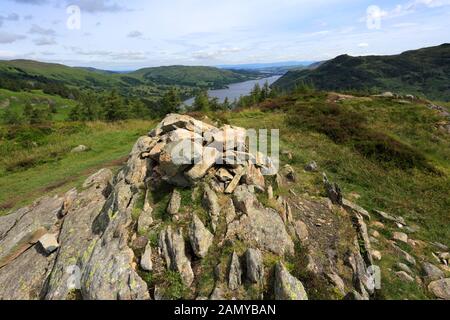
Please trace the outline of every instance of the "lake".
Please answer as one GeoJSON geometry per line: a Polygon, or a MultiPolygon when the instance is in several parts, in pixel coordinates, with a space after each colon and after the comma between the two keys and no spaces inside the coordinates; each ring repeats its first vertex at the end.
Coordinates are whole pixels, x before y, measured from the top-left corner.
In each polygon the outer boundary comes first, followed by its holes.
{"type": "MultiPolygon", "coordinates": [[[[231,84],[226,89],[210,90],[208,92],[209,97],[217,97],[222,104],[227,97],[231,104],[235,99],[237,99],[241,96],[248,95],[257,83],[262,87],[266,81],[271,85],[282,76],[279,75],[271,76],[271,77],[237,83],[231,84]]],[[[193,104],[195,98],[191,98],[183,102],[185,105],[190,106],[193,104]]]]}

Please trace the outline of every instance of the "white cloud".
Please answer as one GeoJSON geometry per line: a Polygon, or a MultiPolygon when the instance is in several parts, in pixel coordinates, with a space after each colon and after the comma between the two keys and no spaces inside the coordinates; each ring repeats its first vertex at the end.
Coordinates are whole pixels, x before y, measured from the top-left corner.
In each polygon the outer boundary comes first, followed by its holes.
{"type": "Polygon", "coordinates": [[[369,44],[365,42],[361,42],[363,43],[359,43],[358,46],[358,47],[362,48],[366,48],[369,47],[369,44]]]}

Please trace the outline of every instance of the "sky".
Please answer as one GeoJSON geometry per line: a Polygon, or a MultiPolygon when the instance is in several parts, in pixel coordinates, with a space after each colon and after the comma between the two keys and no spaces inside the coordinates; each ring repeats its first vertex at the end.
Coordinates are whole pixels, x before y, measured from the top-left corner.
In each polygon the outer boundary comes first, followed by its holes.
{"type": "Polygon", "coordinates": [[[297,61],[320,61],[329,59],[341,54],[359,55],[382,54],[396,54],[408,50],[450,42],[450,0],[262,0],[49,0],[0,0],[0,60],[27,59],[112,70],[131,70],[143,67],[180,64],[189,65],[213,65],[297,61]]]}

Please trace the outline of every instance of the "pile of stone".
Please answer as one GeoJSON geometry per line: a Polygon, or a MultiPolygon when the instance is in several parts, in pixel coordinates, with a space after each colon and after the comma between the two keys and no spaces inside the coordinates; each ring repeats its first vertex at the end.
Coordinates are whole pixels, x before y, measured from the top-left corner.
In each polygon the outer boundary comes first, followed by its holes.
{"type": "Polygon", "coordinates": [[[258,152],[250,152],[246,140],[246,129],[227,125],[220,128],[215,127],[185,115],[171,114],[166,117],[156,128],[149,133],[148,137],[141,138],[141,144],[145,147],[139,149],[144,150],[139,156],[148,163],[146,167],[151,171],[147,176],[153,181],[162,180],[179,187],[188,187],[194,185],[207,176],[211,178],[211,183],[217,191],[232,194],[241,180],[262,190],[264,189],[264,175],[276,173],[275,166],[271,159],[258,152]]]}

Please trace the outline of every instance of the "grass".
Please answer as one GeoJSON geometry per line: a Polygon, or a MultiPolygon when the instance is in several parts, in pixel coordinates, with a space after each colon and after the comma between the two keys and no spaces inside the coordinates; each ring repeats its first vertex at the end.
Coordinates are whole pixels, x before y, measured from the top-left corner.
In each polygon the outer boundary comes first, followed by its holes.
{"type": "MultiPolygon", "coordinates": [[[[450,136],[435,129],[435,124],[442,119],[434,112],[429,110],[424,103],[418,102],[407,104],[394,100],[358,98],[346,100],[335,106],[329,106],[327,100],[328,94],[309,92],[265,102],[258,108],[221,114],[230,124],[250,128],[280,129],[280,149],[292,152],[292,161],[282,156],[282,164],[289,163],[296,170],[298,177],[294,190],[300,194],[307,192],[310,196],[324,196],[320,173],[325,171],[329,178],[340,185],[345,195],[356,194],[360,196],[356,202],[368,210],[379,209],[405,218],[408,224],[420,226],[419,231],[410,237],[417,240],[446,243],[450,243],[450,214],[448,209],[450,205],[450,136]],[[389,137],[386,150],[390,157],[389,161],[360,149],[355,144],[355,136],[357,141],[371,148],[379,142],[380,137],[389,137]],[[304,172],[303,167],[313,159],[318,163],[320,172],[315,174],[304,172]],[[397,152],[388,152],[391,147],[397,152]]],[[[411,284],[400,281],[393,271],[398,260],[387,242],[374,245],[384,253],[380,264],[382,271],[382,288],[376,297],[380,299],[425,299],[429,298],[424,288],[416,283],[411,284]]],[[[308,274],[302,273],[301,258],[294,256],[286,263],[304,283],[312,298],[322,298],[326,295],[334,297],[336,293],[313,289],[324,285],[308,274]]],[[[401,247],[416,256],[427,257],[418,248],[401,247]]],[[[387,239],[392,239],[390,227],[379,231],[387,239]]]]}
{"type": "Polygon", "coordinates": [[[104,167],[117,168],[123,164],[133,145],[139,136],[143,135],[156,123],[148,121],[128,121],[117,123],[105,123],[99,122],[87,123],[74,132],[65,132],[66,126],[58,127],[42,141],[42,145],[35,147],[19,146],[13,141],[0,141],[1,154],[0,179],[0,212],[4,214],[10,210],[30,203],[35,199],[43,195],[63,192],[75,186],[79,186],[87,176],[104,167]],[[82,153],[70,153],[70,149],[80,144],[90,146],[90,151],[82,153]],[[32,159],[33,165],[29,167],[21,168],[20,163],[25,159],[32,159]],[[14,162],[18,166],[11,170],[7,170],[14,162]],[[15,145],[12,147],[4,147],[11,143],[15,145]]]}

